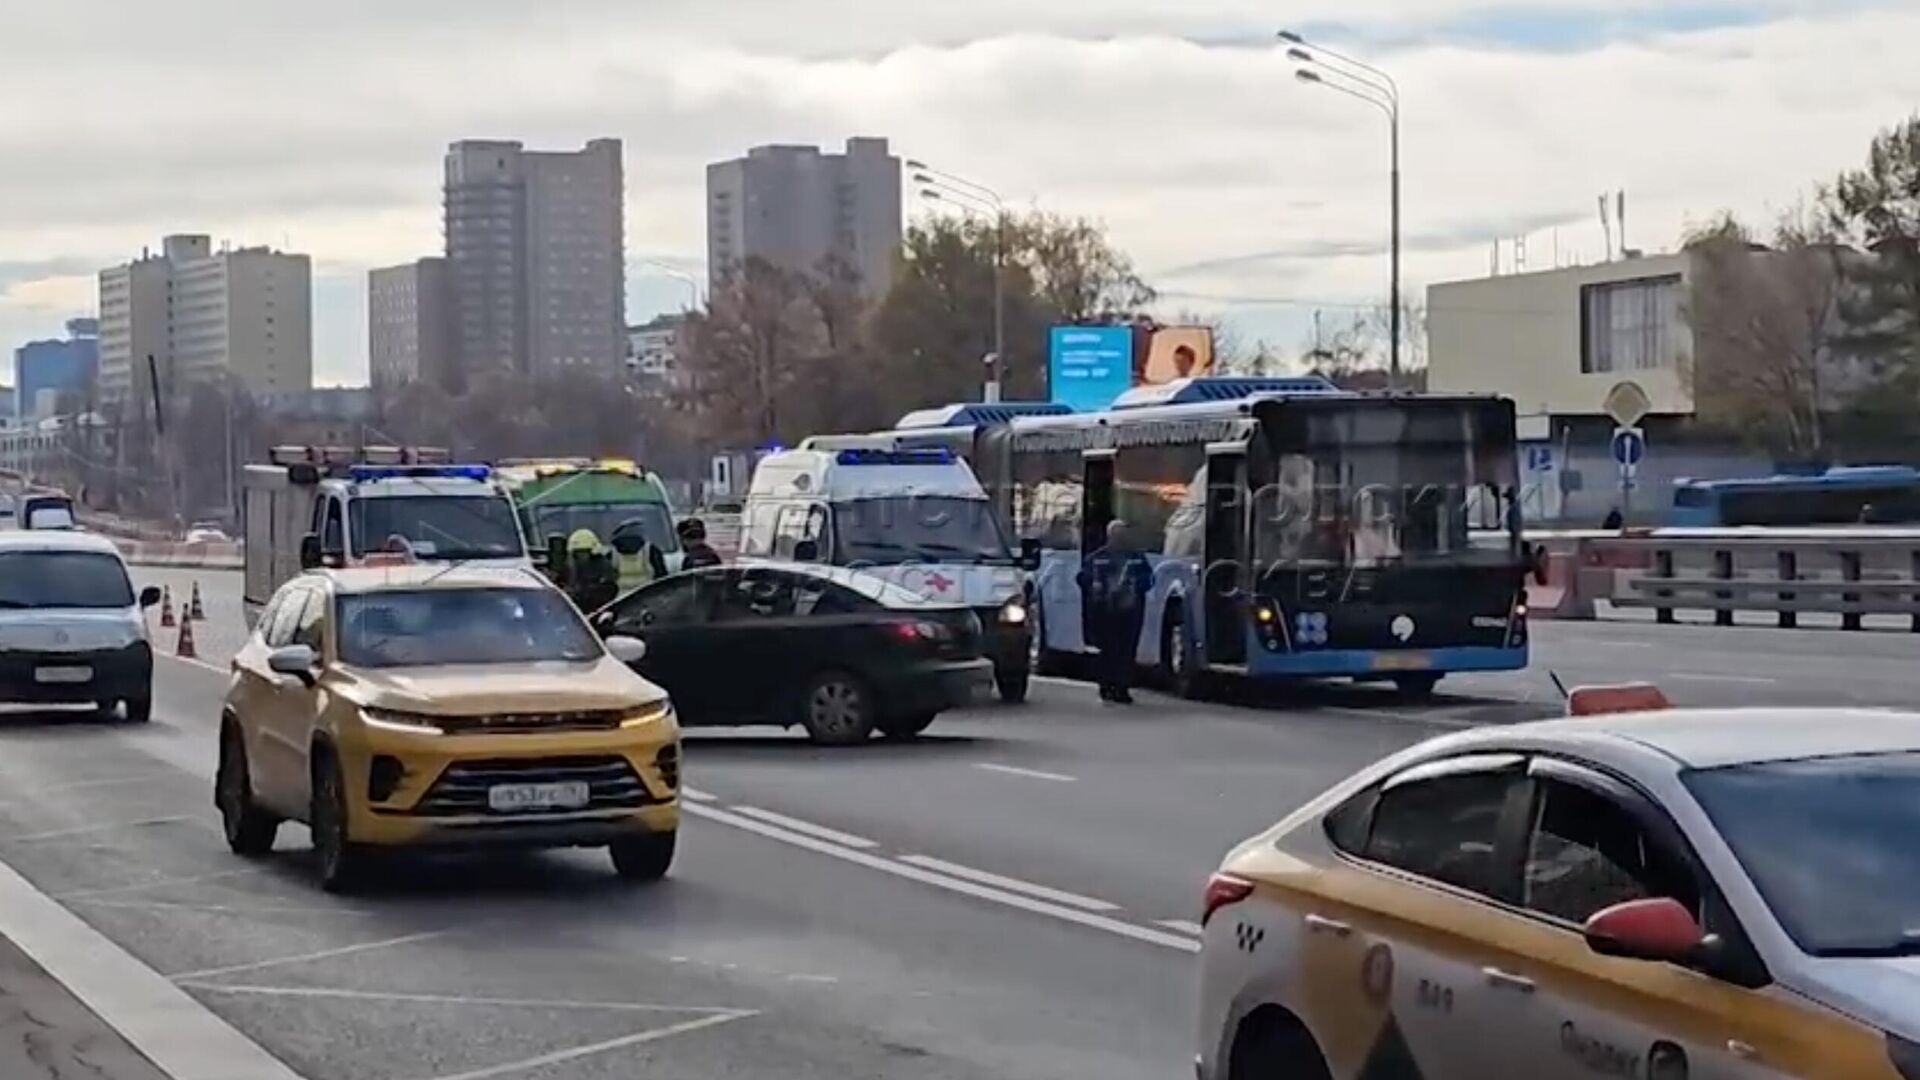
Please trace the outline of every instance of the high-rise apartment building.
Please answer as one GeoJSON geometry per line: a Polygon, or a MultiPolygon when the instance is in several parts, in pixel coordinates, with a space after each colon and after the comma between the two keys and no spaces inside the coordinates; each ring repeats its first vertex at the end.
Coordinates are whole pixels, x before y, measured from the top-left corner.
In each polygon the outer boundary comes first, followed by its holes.
{"type": "Polygon", "coordinates": [[[624,188],[621,141],[595,139],[576,152],[526,151],[520,142],[467,140],[452,144],[446,157],[444,202],[453,381],[459,382],[491,369],[535,374],[582,366],[615,372],[624,359],[624,188]]]}
{"type": "Polygon", "coordinates": [[[450,373],[450,318],[447,262],[442,257],[428,257],[404,264],[370,271],[368,295],[371,382],[376,386],[395,386],[421,380],[445,385],[450,373]]]}
{"type": "MultiPolygon", "coordinates": [[[[76,318],[66,321],[67,338],[29,342],[15,351],[15,385],[14,408],[6,411],[20,422],[54,416],[62,407],[61,397],[69,394],[91,399],[91,385],[96,376],[99,349],[98,320],[90,318],[76,318]]],[[[86,403],[82,401],[72,403],[78,408],[86,403]]]]}
{"type": "Polygon", "coordinates": [[[99,273],[100,306],[98,394],[103,403],[124,400],[130,392],[145,389],[146,359],[153,356],[166,393],[178,392],[191,383],[231,376],[254,392],[283,392],[312,386],[311,264],[308,256],[278,252],[262,247],[214,250],[207,235],[185,234],[165,237],[158,256],[144,251],[140,259],[99,273]]]}
{"type": "Polygon", "coordinates": [[[775,145],[752,148],[746,157],[707,166],[709,274],[717,284],[749,259],[757,258],[791,272],[815,274],[826,260],[839,259],[858,274],[861,290],[871,295],[883,294],[890,285],[902,243],[902,188],[900,163],[884,138],[851,138],[844,154],[824,154],[814,146],[775,145]]]}

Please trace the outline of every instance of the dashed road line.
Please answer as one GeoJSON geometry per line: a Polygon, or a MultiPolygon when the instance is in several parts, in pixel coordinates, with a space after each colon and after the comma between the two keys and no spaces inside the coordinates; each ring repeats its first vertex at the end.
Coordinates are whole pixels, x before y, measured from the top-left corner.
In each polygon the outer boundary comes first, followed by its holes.
{"type": "Polygon", "coordinates": [[[275,967],[317,961],[397,946],[448,935],[454,932],[451,928],[418,933],[331,949],[240,964],[177,973],[169,977],[178,982],[198,981],[220,976],[260,970],[275,967]]]}
{"type": "Polygon", "coordinates": [[[1077,777],[1065,774],[992,763],[974,763],[975,768],[1011,775],[1057,782],[1077,782],[1077,777]]]}
{"type": "Polygon", "coordinates": [[[851,848],[866,850],[879,847],[875,841],[855,835],[751,806],[733,806],[728,809],[734,813],[757,819],[823,840],[851,848]]]}
{"type": "Polygon", "coordinates": [[[239,869],[202,874],[162,878],[136,883],[51,894],[58,901],[86,899],[137,892],[150,889],[194,884],[264,873],[264,868],[249,867],[239,869]]]}
{"type": "Polygon", "coordinates": [[[1314,711],[1350,716],[1386,720],[1452,729],[1467,729],[1486,726],[1478,722],[1442,716],[1434,716],[1397,710],[1348,706],[1320,705],[1314,711]]]}
{"type": "Polygon", "coordinates": [[[716,796],[703,790],[683,786],[680,790],[681,797],[691,801],[705,803],[717,801],[716,796]]]}
{"type": "Polygon", "coordinates": [[[1004,876],[924,855],[910,855],[899,857],[901,862],[988,885],[1095,912],[1112,912],[1121,910],[1119,905],[1102,900],[1004,876]]]}
{"type": "Polygon", "coordinates": [[[1698,673],[1676,672],[1665,674],[1664,678],[1680,681],[1722,683],[1748,685],[1773,685],[1781,681],[1776,677],[1744,676],[1713,673],[1698,673]]]}
{"type": "Polygon", "coordinates": [[[85,826],[4,837],[0,837],[0,842],[9,844],[28,843],[86,835],[102,832],[197,820],[189,814],[107,822],[85,826]]]}
{"type": "Polygon", "coordinates": [[[287,914],[361,918],[379,917],[381,913],[347,908],[329,908],[310,906],[274,904],[240,905],[201,904],[187,902],[102,899],[80,896],[65,898],[66,902],[119,910],[173,910],[225,915],[287,914]]]}
{"type": "Polygon", "coordinates": [[[155,655],[167,658],[183,664],[194,666],[223,676],[231,674],[231,668],[194,657],[182,657],[175,654],[164,653],[156,650],[155,655]]]}
{"type": "Polygon", "coordinates": [[[1198,953],[1201,943],[1191,938],[1015,893],[918,867],[891,858],[824,841],[802,832],[784,829],[764,821],[711,806],[695,805],[684,808],[690,816],[704,818],[909,880],[1122,937],[1183,952],[1198,953]]]}
{"type": "Polygon", "coordinates": [[[1190,920],[1178,919],[1157,920],[1155,924],[1172,930],[1198,936],[1204,933],[1204,929],[1201,925],[1190,920]]]}
{"type": "Polygon", "coordinates": [[[153,781],[177,777],[178,773],[173,769],[166,772],[151,772],[87,779],[54,785],[50,787],[40,788],[25,794],[34,795],[153,781]]]}
{"type": "Polygon", "coordinates": [[[251,984],[231,984],[184,980],[180,985],[199,990],[238,995],[410,1003],[571,1010],[717,1014],[740,1012],[737,1008],[723,1006],[669,1005],[596,1000],[517,998],[370,991],[321,987],[286,987],[251,984]]]}

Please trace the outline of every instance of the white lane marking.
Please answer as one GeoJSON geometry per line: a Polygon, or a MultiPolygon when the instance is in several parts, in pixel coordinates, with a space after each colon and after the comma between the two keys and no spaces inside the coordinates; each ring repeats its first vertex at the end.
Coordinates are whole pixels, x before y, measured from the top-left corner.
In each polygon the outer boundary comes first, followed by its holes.
{"type": "Polygon", "coordinates": [[[838,976],[819,974],[796,973],[787,975],[786,979],[791,982],[800,982],[826,984],[833,984],[839,981],[838,976]]]}
{"type": "Polygon", "coordinates": [[[680,793],[684,798],[696,802],[713,802],[717,800],[716,796],[703,790],[683,786],[680,793]]]}
{"type": "Polygon", "coordinates": [[[39,788],[25,794],[32,796],[49,793],[144,782],[159,780],[178,775],[173,770],[162,773],[154,772],[88,779],[39,788]]]}
{"type": "Polygon", "coordinates": [[[1317,711],[1336,714],[1456,729],[1474,728],[1484,726],[1476,722],[1387,709],[1324,705],[1318,707],[1317,711]]]}
{"type": "Polygon", "coordinates": [[[175,654],[169,654],[156,650],[155,654],[181,663],[201,668],[224,676],[232,673],[230,667],[216,664],[196,657],[182,657],[175,654]]]}
{"type": "Polygon", "coordinates": [[[1120,910],[1120,906],[1106,901],[992,873],[928,856],[910,855],[900,857],[901,862],[988,885],[1095,912],[1110,912],[1120,910]]]}
{"type": "Polygon", "coordinates": [[[990,763],[974,763],[975,768],[1024,777],[1059,782],[1074,782],[1078,779],[1071,775],[990,763]]]}
{"type": "Polygon", "coordinates": [[[308,953],[240,964],[177,973],[169,977],[178,982],[203,980],[214,977],[333,958],[402,945],[447,935],[453,930],[436,930],[308,953]]]}
{"type": "Polygon", "coordinates": [[[888,858],[824,842],[804,834],[783,829],[718,808],[698,805],[683,808],[687,813],[763,835],[770,838],[910,880],[1123,937],[1184,952],[1198,953],[1200,942],[1161,931],[937,873],[888,858]]]}
{"type": "Polygon", "coordinates": [[[93,825],[12,836],[0,838],[0,843],[26,843],[86,835],[101,832],[196,820],[190,814],[106,822],[93,825]]]}
{"type": "Polygon", "coordinates": [[[674,1036],[747,1018],[758,1014],[749,1010],[732,1010],[726,1013],[702,1017],[627,1036],[559,1051],[535,1057],[472,1071],[438,1076],[432,1080],[483,1080],[512,1073],[521,1073],[609,1051],[656,1041],[674,1036]]]}
{"type": "Polygon", "coordinates": [[[726,1006],[665,1005],[625,1002],[567,999],[535,999],[368,991],[319,987],[284,987],[249,984],[231,984],[185,981],[181,985],[204,991],[244,995],[364,1001],[389,1001],[405,1003],[486,1006],[517,1008],[547,1008],[559,1010],[599,1010],[656,1013],[730,1014],[742,1011],[726,1006]]]}
{"type": "Polygon", "coordinates": [[[201,1080],[302,1080],[296,1073],[167,979],[118,946],[52,898],[38,890],[8,866],[0,862],[0,931],[168,1076],[201,1080]]]}
{"type": "Polygon", "coordinates": [[[1155,924],[1169,929],[1198,936],[1204,934],[1204,928],[1199,924],[1189,920],[1175,919],[1157,920],[1155,924]]]}
{"type": "Polygon", "coordinates": [[[346,917],[378,917],[380,912],[295,905],[263,904],[240,906],[167,901],[97,899],[84,896],[68,898],[66,902],[113,909],[136,910],[175,910],[227,915],[288,914],[346,917]]]}
{"type": "Polygon", "coordinates": [[[1031,677],[1032,682],[1056,686],[1093,689],[1093,684],[1084,681],[1058,676],[1044,676],[1036,675],[1031,677]]]}
{"type": "Polygon", "coordinates": [[[1780,680],[1773,677],[1745,676],[1709,673],[1697,673],[1678,672],[1665,674],[1664,678],[1683,681],[1724,683],[1750,685],[1768,685],[1777,684],[1780,680]]]}
{"type": "Polygon", "coordinates": [[[823,840],[848,847],[864,850],[879,846],[875,841],[751,806],[732,806],[731,812],[754,818],[823,840]]]}
{"type": "Polygon", "coordinates": [[[91,898],[142,891],[149,889],[193,884],[264,873],[262,868],[244,868],[233,870],[194,875],[156,879],[138,883],[53,894],[55,899],[62,901],[91,898]]]}

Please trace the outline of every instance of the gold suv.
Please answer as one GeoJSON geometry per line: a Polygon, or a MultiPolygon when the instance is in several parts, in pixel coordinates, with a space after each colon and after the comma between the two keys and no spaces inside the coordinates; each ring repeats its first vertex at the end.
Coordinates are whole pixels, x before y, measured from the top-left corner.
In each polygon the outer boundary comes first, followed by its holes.
{"type": "Polygon", "coordinates": [[[380,848],[487,846],[607,846],[618,873],[632,880],[657,880],[670,868],[678,826],[679,730],[667,693],[630,671],[645,645],[617,636],[602,643],[563,594],[532,570],[402,564],[305,573],[279,589],[236,658],[223,709],[215,793],[230,848],[244,857],[267,853],[283,819],[310,825],[321,884],[332,891],[350,886],[380,848]]]}

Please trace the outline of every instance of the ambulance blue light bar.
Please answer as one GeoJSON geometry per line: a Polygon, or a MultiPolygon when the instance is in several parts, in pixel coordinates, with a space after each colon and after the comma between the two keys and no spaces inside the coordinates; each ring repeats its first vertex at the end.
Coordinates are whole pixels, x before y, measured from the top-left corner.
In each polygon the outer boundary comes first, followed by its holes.
{"type": "Polygon", "coordinates": [[[835,459],[838,464],[851,466],[872,465],[941,465],[953,463],[956,459],[950,451],[944,448],[905,449],[893,450],[878,448],[852,448],[838,451],[835,459]]]}
{"type": "Polygon", "coordinates": [[[455,479],[485,481],[491,479],[492,471],[488,465],[473,464],[469,465],[441,465],[419,466],[396,465],[390,466],[356,465],[349,469],[349,478],[355,483],[394,479],[455,479]]]}

